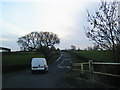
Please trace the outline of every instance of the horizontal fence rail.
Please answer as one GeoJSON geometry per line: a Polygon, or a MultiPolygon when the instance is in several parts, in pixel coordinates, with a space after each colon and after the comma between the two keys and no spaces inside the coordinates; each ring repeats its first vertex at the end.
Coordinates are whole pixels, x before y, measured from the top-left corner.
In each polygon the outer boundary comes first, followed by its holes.
{"type": "Polygon", "coordinates": [[[90,62],[82,63],[72,63],[71,65],[75,67],[80,66],[80,69],[83,71],[87,71],[85,70],[84,69],[84,65],[89,65],[89,70],[92,74],[96,74],[107,75],[111,76],[120,77],[120,75],[117,75],[108,73],[98,72],[94,71],[93,65],[120,65],[120,63],[112,63],[98,62],[94,62],[91,60],[88,61],[90,62]]]}
{"type": "Polygon", "coordinates": [[[73,63],[73,66],[81,66],[81,64],[90,64],[88,62],[86,63],[73,63]]]}
{"type": "Polygon", "coordinates": [[[120,77],[120,75],[117,75],[108,73],[96,72],[95,71],[92,73],[96,74],[107,75],[115,77],[120,77]]]}
{"type": "Polygon", "coordinates": [[[98,62],[94,62],[91,64],[95,64],[104,65],[120,65],[120,63],[110,63],[98,62]]]}

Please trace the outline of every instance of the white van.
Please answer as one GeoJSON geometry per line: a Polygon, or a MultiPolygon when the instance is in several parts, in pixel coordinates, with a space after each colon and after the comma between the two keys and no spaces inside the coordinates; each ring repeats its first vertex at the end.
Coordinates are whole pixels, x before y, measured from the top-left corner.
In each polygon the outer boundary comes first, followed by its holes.
{"type": "Polygon", "coordinates": [[[32,73],[35,71],[46,71],[44,72],[48,71],[48,66],[45,58],[33,58],[31,62],[31,69],[32,73]]]}

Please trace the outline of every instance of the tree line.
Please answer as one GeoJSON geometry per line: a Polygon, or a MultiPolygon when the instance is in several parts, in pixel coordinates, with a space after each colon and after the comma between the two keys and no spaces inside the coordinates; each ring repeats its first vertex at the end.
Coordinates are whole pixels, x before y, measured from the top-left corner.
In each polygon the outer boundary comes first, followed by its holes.
{"type": "Polygon", "coordinates": [[[33,51],[33,50],[37,51],[42,49],[43,48],[56,48],[54,46],[55,44],[59,44],[60,42],[60,38],[59,40],[58,35],[51,32],[39,32],[35,31],[33,32],[32,32],[26,35],[19,38],[18,38],[17,42],[20,46],[21,51],[33,51]]]}

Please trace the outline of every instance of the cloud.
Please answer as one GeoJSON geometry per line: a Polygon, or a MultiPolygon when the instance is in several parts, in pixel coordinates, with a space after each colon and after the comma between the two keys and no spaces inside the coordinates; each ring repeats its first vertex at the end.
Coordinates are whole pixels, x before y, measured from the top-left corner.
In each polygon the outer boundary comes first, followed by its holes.
{"type": "Polygon", "coordinates": [[[4,21],[2,21],[1,23],[0,21],[1,29],[3,29],[2,32],[2,34],[5,34],[7,32],[17,35],[22,35],[28,32],[25,31],[25,30],[17,28],[15,25],[4,21]]]}
{"type": "Polygon", "coordinates": [[[52,2],[47,1],[49,2],[43,2],[35,4],[35,5],[37,9],[37,13],[39,17],[39,21],[37,22],[41,21],[40,24],[40,29],[44,30],[48,30],[49,31],[54,32],[60,36],[60,38],[65,38],[71,35],[73,35],[71,34],[75,31],[71,30],[77,27],[78,27],[76,23],[76,19],[75,18],[77,17],[75,17],[77,13],[82,11],[86,4],[84,3],[79,3],[76,1],[73,2],[72,0],[68,2],[69,1],[59,1],[57,2],[53,0],[50,1],[52,2]]]}
{"type": "Polygon", "coordinates": [[[0,26],[2,31],[1,32],[0,42],[4,45],[4,43],[9,42],[9,43],[14,42],[16,43],[17,39],[23,35],[27,33],[27,32],[23,30],[18,28],[14,25],[4,21],[2,21],[1,23],[0,21],[0,26]]]}
{"type": "Polygon", "coordinates": [[[12,41],[10,39],[4,38],[0,38],[0,41],[12,41]]]}

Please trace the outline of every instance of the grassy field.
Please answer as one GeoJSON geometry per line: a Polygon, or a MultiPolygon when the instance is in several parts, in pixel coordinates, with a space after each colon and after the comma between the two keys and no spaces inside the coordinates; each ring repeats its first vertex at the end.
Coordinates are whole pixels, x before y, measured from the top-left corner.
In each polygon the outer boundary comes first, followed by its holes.
{"type": "MultiPolygon", "coordinates": [[[[31,52],[16,52],[18,53],[12,52],[14,53],[3,53],[2,56],[2,65],[21,65],[30,64],[30,63],[33,57],[34,58],[43,58],[44,57],[45,59],[45,55],[41,53],[31,52]]],[[[49,64],[53,62],[58,58],[59,58],[59,53],[57,52],[51,52],[48,57],[50,59],[46,60],[49,61],[47,63],[49,64]]]]}
{"type": "Polygon", "coordinates": [[[2,73],[7,74],[5,73],[9,74],[8,73],[16,72],[27,69],[30,69],[30,66],[32,58],[46,58],[48,64],[50,64],[56,60],[59,56],[59,53],[57,52],[52,52],[49,54],[50,55],[46,57],[43,53],[37,52],[12,52],[10,53],[2,53],[2,73]]]}
{"type": "Polygon", "coordinates": [[[78,54],[89,59],[95,60],[96,61],[109,62],[114,62],[114,57],[113,59],[112,51],[74,51],[74,53],[78,54]]]}
{"type": "Polygon", "coordinates": [[[26,52],[23,53],[24,52],[22,52],[20,53],[10,53],[2,54],[2,65],[21,65],[30,64],[32,58],[37,57],[45,57],[44,54],[40,53],[28,52],[30,53],[26,52]]]}

